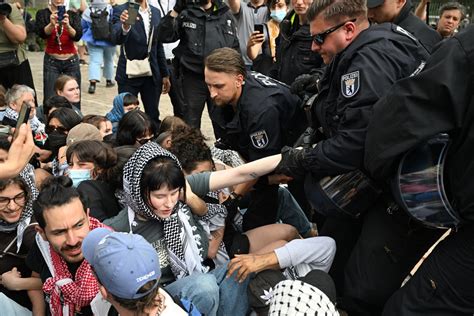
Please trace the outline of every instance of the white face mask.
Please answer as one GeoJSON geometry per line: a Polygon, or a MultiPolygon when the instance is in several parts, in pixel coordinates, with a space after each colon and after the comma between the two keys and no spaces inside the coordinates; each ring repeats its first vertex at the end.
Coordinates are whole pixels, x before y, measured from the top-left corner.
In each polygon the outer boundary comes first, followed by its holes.
{"type": "Polygon", "coordinates": [[[90,180],[92,179],[91,174],[91,170],[87,169],[71,169],[67,172],[69,172],[68,176],[72,179],[73,182],[73,186],[77,188],[82,181],[90,180]]]}

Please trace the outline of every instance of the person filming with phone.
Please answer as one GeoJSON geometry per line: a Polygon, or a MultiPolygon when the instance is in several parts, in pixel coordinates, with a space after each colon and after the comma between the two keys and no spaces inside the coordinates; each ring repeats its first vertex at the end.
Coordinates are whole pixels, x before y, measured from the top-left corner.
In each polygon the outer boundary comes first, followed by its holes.
{"type": "Polygon", "coordinates": [[[160,98],[160,93],[168,93],[170,88],[169,72],[167,68],[165,55],[162,43],[158,41],[157,34],[157,27],[160,23],[161,17],[159,10],[149,4],[147,0],[137,0],[137,2],[131,1],[114,8],[113,25],[111,42],[117,45],[121,45],[120,54],[115,78],[118,85],[118,93],[128,92],[136,96],[140,94],[144,107],[145,111],[157,127],[159,126],[159,111],[158,107],[160,98]]]}
{"type": "Polygon", "coordinates": [[[23,18],[20,11],[16,5],[6,3],[6,0],[0,0],[0,70],[1,74],[0,79],[0,85],[8,89],[15,84],[24,84],[34,88],[34,85],[30,65],[25,52],[21,45],[26,39],[27,34],[23,18]]]}
{"type": "Polygon", "coordinates": [[[56,79],[62,74],[70,75],[76,79],[80,87],[81,77],[79,59],[77,50],[74,42],[80,40],[82,36],[81,18],[78,13],[65,9],[64,0],[51,0],[49,7],[38,11],[36,15],[36,31],[38,35],[46,41],[43,68],[43,105],[49,97],[55,95],[54,86],[56,79]]]}

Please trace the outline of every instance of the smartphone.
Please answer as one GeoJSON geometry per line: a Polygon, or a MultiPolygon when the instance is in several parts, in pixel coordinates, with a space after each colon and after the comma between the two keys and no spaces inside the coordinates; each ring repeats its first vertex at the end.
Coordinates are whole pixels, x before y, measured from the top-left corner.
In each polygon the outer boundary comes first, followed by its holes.
{"type": "Polygon", "coordinates": [[[128,19],[126,23],[129,25],[134,25],[136,22],[137,17],[140,4],[130,1],[128,3],[128,19]]]}
{"type": "Polygon", "coordinates": [[[254,31],[263,34],[264,30],[263,32],[264,27],[263,24],[255,24],[254,27],[254,31]]]}
{"type": "Polygon", "coordinates": [[[21,107],[15,130],[15,132],[13,137],[15,140],[18,135],[20,128],[20,127],[23,123],[27,123],[29,119],[31,108],[31,106],[25,102],[24,102],[21,107]]]}
{"type": "Polygon", "coordinates": [[[57,10],[58,21],[60,22],[64,19],[64,15],[66,11],[64,5],[61,5],[57,6],[57,8],[58,12],[57,10]]]}

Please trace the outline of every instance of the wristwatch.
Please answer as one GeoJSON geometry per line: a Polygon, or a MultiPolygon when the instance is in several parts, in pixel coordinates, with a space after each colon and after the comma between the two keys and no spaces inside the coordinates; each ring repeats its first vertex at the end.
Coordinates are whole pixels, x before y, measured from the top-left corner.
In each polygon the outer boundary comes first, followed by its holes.
{"type": "Polygon", "coordinates": [[[234,191],[230,193],[230,197],[233,199],[235,199],[239,201],[242,199],[242,195],[239,194],[234,192],[234,191]]]}

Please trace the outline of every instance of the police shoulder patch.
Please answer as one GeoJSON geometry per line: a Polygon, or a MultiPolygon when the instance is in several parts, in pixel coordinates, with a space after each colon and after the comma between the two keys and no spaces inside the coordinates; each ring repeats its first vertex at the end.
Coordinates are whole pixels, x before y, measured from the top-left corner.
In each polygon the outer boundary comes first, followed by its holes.
{"type": "Polygon", "coordinates": [[[341,92],[344,97],[349,98],[354,96],[358,91],[360,87],[360,75],[359,71],[355,71],[341,76],[341,92]]]}
{"type": "Polygon", "coordinates": [[[265,130],[261,130],[250,134],[250,138],[253,146],[258,149],[260,149],[264,148],[268,145],[269,141],[268,136],[265,130]]]}

